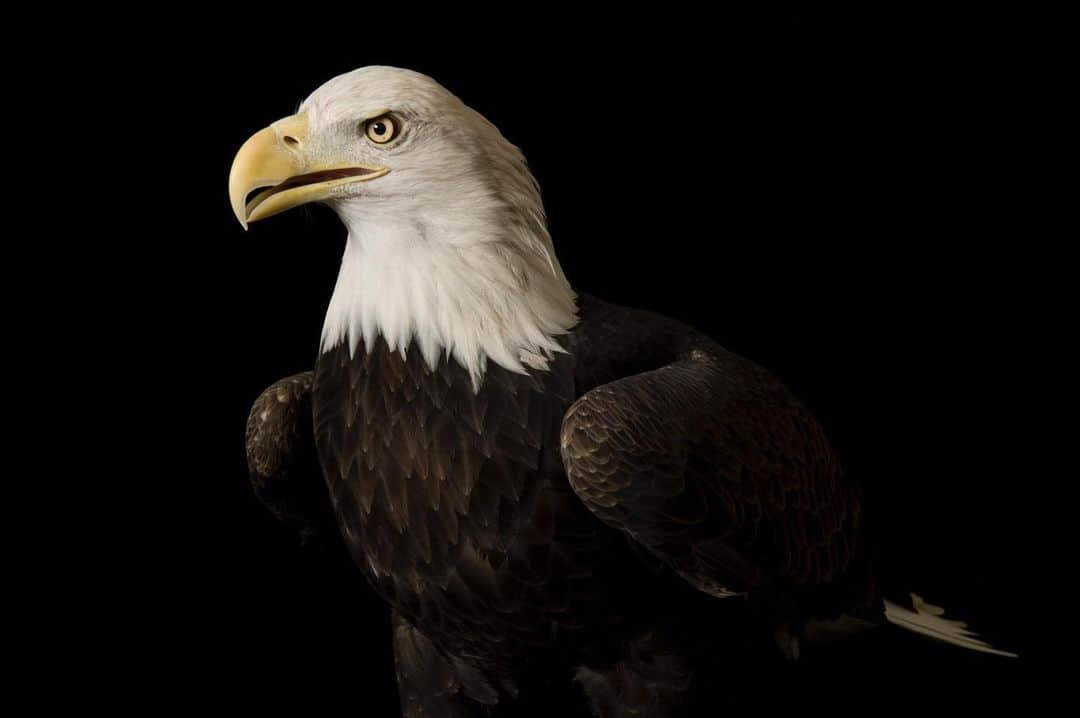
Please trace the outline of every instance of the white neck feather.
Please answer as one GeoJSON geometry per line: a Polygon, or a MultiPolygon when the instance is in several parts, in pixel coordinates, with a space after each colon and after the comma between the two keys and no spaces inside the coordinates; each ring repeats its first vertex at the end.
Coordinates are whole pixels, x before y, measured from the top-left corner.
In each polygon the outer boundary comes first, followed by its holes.
{"type": "Polygon", "coordinates": [[[506,222],[505,213],[497,213],[488,221],[452,222],[445,215],[432,222],[416,216],[405,222],[339,211],[345,218],[350,231],[337,283],[326,316],[320,345],[323,352],[347,341],[353,354],[361,341],[369,352],[381,335],[391,349],[403,353],[413,344],[433,370],[445,353],[468,370],[478,388],[489,360],[509,370],[525,374],[528,368],[545,369],[552,353],[562,351],[556,337],[569,331],[576,323],[575,297],[553,255],[541,215],[524,222],[506,222]],[[523,236],[540,226],[540,236],[523,236]]]}

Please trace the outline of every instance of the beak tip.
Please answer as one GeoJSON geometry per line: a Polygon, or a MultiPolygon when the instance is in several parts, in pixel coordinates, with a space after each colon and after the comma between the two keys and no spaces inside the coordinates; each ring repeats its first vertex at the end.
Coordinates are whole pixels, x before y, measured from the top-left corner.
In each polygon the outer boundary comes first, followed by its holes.
{"type": "Polygon", "coordinates": [[[246,207],[239,203],[234,201],[232,204],[233,215],[245,231],[248,229],[248,223],[246,213],[246,207]]]}

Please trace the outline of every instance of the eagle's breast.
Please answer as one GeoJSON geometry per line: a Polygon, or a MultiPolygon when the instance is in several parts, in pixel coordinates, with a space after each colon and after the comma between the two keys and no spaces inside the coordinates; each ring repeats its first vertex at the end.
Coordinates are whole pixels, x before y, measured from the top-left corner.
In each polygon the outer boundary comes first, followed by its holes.
{"type": "Polygon", "coordinates": [[[564,477],[558,446],[559,425],[573,394],[572,360],[567,354],[555,356],[549,370],[523,375],[490,364],[477,390],[468,372],[450,358],[430,369],[414,346],[403,353],[391,350],[381,338],[370,348],[360,344],[353,353],[343,344],[324,353],[317,362],[313,390],[314,429],[321,462],[342,532],[356,562],[366,571],[374,586],[403,616],[433,635],[469,636],[488,645],[492,630],[504,637],[510,622],[516,634],[550,631],[550,612],[567,612],[567,577],[584,570],[562,538],[602,530],[574,497],[564,477]]]}

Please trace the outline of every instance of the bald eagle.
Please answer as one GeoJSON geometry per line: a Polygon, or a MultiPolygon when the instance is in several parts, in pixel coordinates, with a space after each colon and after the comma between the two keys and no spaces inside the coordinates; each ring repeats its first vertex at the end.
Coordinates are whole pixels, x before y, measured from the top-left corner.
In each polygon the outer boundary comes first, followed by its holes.
{"type": "Polygon", "coordinates": [[[770,373],[677,321],[575,294],[556,259],[538,187],[522,155],[490,122],[424,74],[387,67],[365,67],[332,79],[306,99],[296,113],[254,134],[236,154],[228,184],[233,209],[242,226],[312,201],[331,206],[349,230],[341,267],[324,323],[314,370],[278,381],[256,400],[247,425],[247,453],[254,488],[273,513],[305,532],[329,522],[373,587],[392,609],[394,652],[404,716],[530,715],[572,690],[600,716],[673,716],[703,709],[707,667],[726,635],[711,618],[739,596],[767,644],[794,661],[803,642],[827,631],[891,623],[969,649],[1002,654],[913,594],[897,604],[881,596],[857,486],[846,476],[815,417],[770,373]]]}

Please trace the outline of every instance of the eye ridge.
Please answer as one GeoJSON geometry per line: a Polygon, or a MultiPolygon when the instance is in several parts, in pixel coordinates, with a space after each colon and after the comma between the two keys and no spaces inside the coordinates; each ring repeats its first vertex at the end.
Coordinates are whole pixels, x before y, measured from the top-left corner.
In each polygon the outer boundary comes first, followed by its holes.
{"type": "Polygon", "coordinates": [[[364,123],[364,131],[369,140],[377,144],[385,144],[397,138],[400,133],[400,122],[390,114],[385,114],[378,117],[370,119],[364,123]]]}

